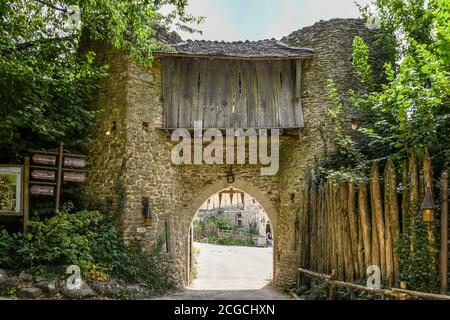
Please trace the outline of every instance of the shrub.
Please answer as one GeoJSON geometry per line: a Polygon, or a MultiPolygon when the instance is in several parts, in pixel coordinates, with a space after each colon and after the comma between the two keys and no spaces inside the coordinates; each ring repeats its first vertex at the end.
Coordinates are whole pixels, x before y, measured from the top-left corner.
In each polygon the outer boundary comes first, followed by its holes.
{"type": "Polygon", "coordinates": [[[0,230],[0,268],[17,270],[29,268],[32,273],[44,276],[63,275],[67,266],[76,265],[80,266],[82,277],[88,282],[108,280],[112,276],[130,283],[145,283],[151,292],[160,291],[168,287],[163,279],[159,264],[159,252],[161,248],[162,241],[158,241],[150,254],[143,254],[140,246],[137,242],[127,248],[123,242],[121,233],[110,217],[97,211],[85,211],[74,213],[63,211],[52,217],[41,221],[30,221],[29,230],[23,237],[19,234],[11,235],[4,230],[0,230]]]}

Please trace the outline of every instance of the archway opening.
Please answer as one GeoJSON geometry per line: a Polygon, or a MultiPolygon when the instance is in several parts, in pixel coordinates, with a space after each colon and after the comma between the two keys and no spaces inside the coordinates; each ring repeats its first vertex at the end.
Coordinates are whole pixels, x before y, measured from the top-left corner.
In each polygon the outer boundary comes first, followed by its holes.
{"type": "Polygon", "coordinates": [[[199,290],[239,290],[260,289],[266,286],[272,279],[274,273],[273,268],[274,229],[266,210],[252,195],[234,187],[228,187],[211,195],[198,209],[192,221],[190,230],[188,262],[190,271],[189,280],[189,288],[199,290]]]}

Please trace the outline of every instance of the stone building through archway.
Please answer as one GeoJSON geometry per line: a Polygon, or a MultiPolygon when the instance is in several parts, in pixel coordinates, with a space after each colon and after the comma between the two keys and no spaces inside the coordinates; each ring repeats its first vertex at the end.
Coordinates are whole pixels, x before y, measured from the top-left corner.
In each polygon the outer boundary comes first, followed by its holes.
{"type": "Polygon", "coordinates": [[[295,241],[296,216],[302,205],[302,181],[306,169],[315,165],[333,151],[330,135],[332,125],[327,113],[330,102],[327,96],[327,81],[332,79],[340,93],[358,87],[358,79],[352,63],[352,42],[355,36],[361,36],[371,44],[370,33],[364,28],[364,21],[355,19],[332,19],[294,32],[280,41],[270,40],[247,42],[175,41],[174,47],[178,53],[154,53],[155,59],[151,68],[144,68],[122,52],[98,43],[92,45],[100,61],[110,65],[109,76],[102,84],[96,106],[106,110],[99,118],[90,149],[91,171],[86,184],[86,195],[92,206],[110,201],[121,213],[125,241],[139,240],[149,251],[159,236],[165,235],[166,245],[163,254],[168,278],[178,285],[187,285],[189,273],[187,259],[190,226],[193,216],[201,205],[211,194],[231,186],[253,195],[263,206],[271,219],[275,239],[274,258],[274,283],[281,285],[295,281],[299,254],[295,241]],[[182,129],[195,139],[195,120],[202,120],[203,128],[217,128],[223,135],[230,128],[279,130],[279,168],[275,175],[261,175],[262,164],[232,164],[234,182],[230,183],[227,178],[229,164],[173,164],[171,134],[177,129],[182,129]],[[152,224],[145,224],[144,210],[151,208],[152,224]]]}

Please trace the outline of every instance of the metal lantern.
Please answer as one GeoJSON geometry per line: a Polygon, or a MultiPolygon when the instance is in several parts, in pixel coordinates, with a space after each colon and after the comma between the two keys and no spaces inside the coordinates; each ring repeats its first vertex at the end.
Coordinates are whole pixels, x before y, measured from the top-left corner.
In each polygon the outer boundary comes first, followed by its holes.
{"type": "Polygon", "coordinates": [[[431,222],[435,221],[435,214],[433,196],[432,192],[431,187],[427,186],[425,189],[425,194],[421,207],[422,212],[423,216],[423,221],[426,222],[431,222]]]}
{"type": "Polygon", "coordinates": [[[148,226],[152,224],[152,212],[151,207],[150,207],[148,198],[144,197],[142,200],[142,212],[145,220],[144,221],[145,225],[148,226]]]}
{"type": "Polygon", "coordinates": [[[235,179],[234,174],[232,169],[232,165],[231,167],[230,165],[227,173],[227,182],[231,184],[232,183],[234,183],[235,179]]]}
{"type": "Polygon", "coordinates": [[[357,130],[358,130],[360,126],[360,122],[359,119],[355,118],[352,118],[351,120],[351,124],[352,130],[356,131],[357,130]]]}

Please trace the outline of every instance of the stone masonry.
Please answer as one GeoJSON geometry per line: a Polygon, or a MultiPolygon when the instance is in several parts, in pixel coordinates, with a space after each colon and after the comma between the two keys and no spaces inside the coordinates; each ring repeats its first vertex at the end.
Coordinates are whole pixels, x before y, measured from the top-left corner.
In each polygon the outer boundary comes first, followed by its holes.
{"type": "MultiPolygon", "coordinates": [[[[170,158],[172,146],[165,132],[161,131],[163,116],[161,62],[156,58],[151,68],[146,69],[119,51],[100,46],[95,47],[100,62],[110,64],[110,74],[103,84],[96,106],[105,110],[98,122],[98,127],[94,133],[90,156],[92,165],[85,191],[92,207],[109,203],[123,208],[121,215],[125,241],[140,240],[149,251],[159,235],[168,232],[169,244],[163,254],[167,265],[167,275],[176,285],[186,285],[189,280],[189,230],[193,217],[204,201],[218,191],[231,186],[250,194],[263,206],[268,215],[274,230],[274,282],[279,285],[295,281],[299,253],[294,246],[294,221],[301,202],[301,189],[303,176],[307,166],[312,167],[326,155],[322,129],[326,131],[330,126],[326,110],[330,102],[327,97],[327,79],[333,79],[341,92],[358,87],[358,79],[351,61],[353,37],[357,35],[369,40],[369,32],[364,27],[364,21],[353,19],[335,19],[328,21],[322,21],[292,33],[282,40],[285,44],[315,49],[314,57],[304,65],[302,102],[305,126],[298,136],[280,136],[280,170],[276,176],[260,176],[259,165],[232,165],[236,180],[232,185],[227,184],[226,177],[227,165],[173,165],[170,158]],[[152,225],[145,226],[142,211],[142,197],[148,197],[154,217],[152,225]]],[[[333,147],[329,141],[325,144],[329,154],[333,147]]]]}

